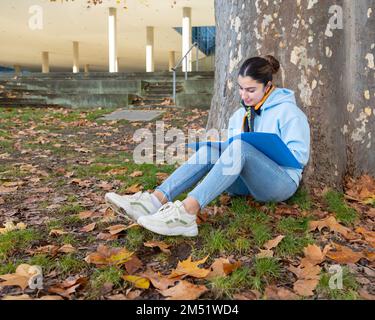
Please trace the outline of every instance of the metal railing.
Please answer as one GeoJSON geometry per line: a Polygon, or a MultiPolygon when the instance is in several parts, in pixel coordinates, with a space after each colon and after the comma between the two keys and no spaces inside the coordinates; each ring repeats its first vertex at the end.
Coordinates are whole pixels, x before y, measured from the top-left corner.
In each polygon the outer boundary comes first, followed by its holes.
{"type": "Polygon", "coordinates": [[[188,56],[194,47],[196,47],[196,70],[198,73],[199,69],[199,61],[198,57],[199,53],[198,43],[196,41],[190,48],[187,52],[179,61],[173,69],[172,67],[173,75],[173,100],[175,104],[176,102],[176,75],[177,69],[182,63],[185,59],[185,80],[189,79],[188,78],[188,56]]]}

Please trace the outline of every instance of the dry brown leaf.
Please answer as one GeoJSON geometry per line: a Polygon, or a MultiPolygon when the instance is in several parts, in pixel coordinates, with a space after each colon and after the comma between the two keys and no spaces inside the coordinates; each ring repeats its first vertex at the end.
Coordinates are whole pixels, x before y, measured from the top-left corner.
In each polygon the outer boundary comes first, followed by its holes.
{"type": "Polygon", "coordinates": [[[285,236],[284,235],[280,235],[275,238],[266,242],[264,245],[264,248],[268,250],[272,249],[278,246],[278,245],[282,240],[285,236]]]}
{"type": "Polygon", "coordinates": [[[81,220],[85,220],[86,219],[91,218],[94,213],[95,212],[89,211],[83,211],[79,213],[78,216],[81,220]]]}
{"type": "Polygon", "coordinates": [[[360,234],[364,236],[366,242],[368,242],[371,246],[375,248],[375,233],[374,231],[370,231],[362,227],[357,227],[355,231],[360,234]]]}
{"type": "Polygon", "coordinates": [[[127,188],[124,192],[126,194],[131,194],[136,193],[142,190],[143,190],[143,186],[140,184],[135,184],[127,188]]]}
{"type": "Polygon", "coordinates": [[[15,273],[12,274],[0,275],[0,279],[5,280],[4,282],[0,282],[0,287],[11,286],[17,286],[21,287],[22,290],[24,290],[28,287],[29,283],[32,279],[33,278],[37,276],[41,276],[41,270],[42,270],[40,266],[33,266],[26,264],[20,264],[16,269],[15,273]]]}
{"type": "Polygon", "coordinates": [[[235,270],[239,268],[241,266],[241,262],[237,261],[238,262],[231,263],[228,258],[218,258],[217,257],[210,267],[211,271],[210,272],[207,276],[206,279],[212,279],[216,277],[224,277],[231,273],[235,270]]]}
{"type": "Polygon", "coordinates": [[[104,245],[99,245],[96,252],[90,254],[85,258],[85,262],[97,265],[120,265],[125,263],[130,260],[134,252],[130,252],[125,248],[110,248],[104,245]]]}
{"type": "Polygon", "coordinates": [[[334,260],[340,263],[357,263],[362,257],[363,259],[363,253],[359,252],[355,252],[350,249],[350,248],[336,244],[334,244],[334,249],[336,249],[336,251],[330,251],[326,254],[330,259],[334,260]]]}
{"type": "Polygon", "coordinates": [[[320,277],[319,275],[321,271],[321,267],[317,265],[313,265],[311,264],[304,267],[298,266],[300,267],[289,266],[288,269],[296,275],[298,279],[319,279],[320,277]]]}
{"type": "Polygon", "coordinates": [[[54,293],[66,298],[70,299],[71,294],[75,293],[78,288],[82,286],[85,286],[88,280],[86,277],[81,277],[77,276],[79,277],[74,277],[66,279],[66,280],[61,283],[49,288],[48,290],[50,293],[54,293]]]}
{"type": "Polygon", "coordinates": [[[298,296],[294,293],[291,291],[287,289],[282,287],[278,287],[274,285],[266,287],[264,295],[266,299],[271,300],[297,300],[298,296]]]}
{"type": "Polygon", "coordinates": [[[149,279],[153,286],[157,289],[161,290],[165,290],[172,286],[174,286],[177,281],[180,281],[177,279],[171,279],[167,277],[163,276],[159,273],[156,273],[149,269],[147,271],[139,275],[141,276],[149,279]]]}
{"type": "Polygon", "coordinates": [[[161,241],[149,241],[144,243],[144,246],[152,248],[156,247],[160,248],[161,251],[165,253],[169,254],[171,253],[169,249],[167,249],[171,246],[161,241]]]}
{"type": "Polygon", "coordinates": [[[334,232],[342,234],[345,238],[350,240],[355,238],[355,236],[352,231],[348,228],[338,223],[335,217],[334,216],[330,216],[326,218],[321,220],[315,221],[310,221],[309,224],[309,231],[313,231],[318,228],[319,231],[326,227],[332,232],[334,232]]]}
{"type": "Polygon", "coordinates": [[[143,172],[141,171],[134,171],[134,172],[129,175],[129,176],[134,178],[135,177],[139,177],[143,175],[143,172]]]}
{"type": "Polygon", "coordinates": [[[133,274],[141,268],[143,267],[143,263],[137,256],[133,255],[130,259],[129,261],[125,262],[124,266],[128,274],[132,275],[133,274]]]}
{"type": "Polygon", "coordinates": [[[195,285],[187,281],[183,280],[181,280],[177,285],[171,288],[165,290],[159,291],[163,296],[167,297],[167,300],[195,300],[199,298],[202,294],[208,291],[208,289],[203,285],[195,285]]]}
{"type": "Polygon", "coordinates": [[[191,256],[189,256],[189,258],[183,261],[179,261],[177,266],[175,270],[173,270],[169,277],[172,278],[180,276],[186,276],[186,275],[198,278],[205,278],[209,274],[211,270],[209,269],[205,269],[197,267],[202,264],[207,260],[208,256],[202,259],[197,261],[193,261],[191,260],[191,256]]]}
{"type": "Polygon", "coordinates": [[[52,229],[49,233],[50,236],[58,236],[63,235],[69,233],[61,229],[52,229]]]}
{"type": "Polygon", "coordinates": [[[4,228],[0,228],[0,234],[4,234],[9,232],[11,231],[18,230],[22,230],[26,229],[27,225],[21,222],[21,223],[14,224],[12,221],[7,221],[9,222],[4,223],[4,228]]]}
{"type": "Polygon", "coordinates": [[[105,229],[106,230],[108,230],[111,235],[115,235],[122,232],[122,231],[126,230],[127,226],[122,224],[117,225],[111,226],[105,229]]]}
{"type": "Polygon", "coordinates": [[[320,247],[314,244],[311,244],[304,248],[305,259],[304,257],[301,261],[302,266],[310,264],[314,265],[319,264],[325,260],[326,253],[332,248],[328,245],[324,247],[323,252],[320,247]]]}
{"type": "Polygon", "coordinates": [[[62,246],[58,249],[58,252],[65,253],[71,253],[76,252],[76,249],[70,244],[66,244],[62,246]]]}
{"type": "Polygon", "coordinates": [[[251,290],[247,292],[242,292],[233,296],[234,300],[258,300],[261,298],[261,294],[259,291],[255,290],[251,290]]]}
{"type": "Polygon", "coordinates": [[[90,232],[94,230],[96,226],[96,225],[95,221],[94,223],[92,223],[81,228],[80,231],[81,232],[90,232]]]}
{"type": "Polygon", "coordinates": [[[102,240],[109,241],[118,239],[119,234],[115,235],[111,235],[110,233],[104,233],[102,232],[98,234],[96,238],[99,240],[102,240]]]}
{"type": "Polygon", "coordinates": [[[313,292],[316,288],[319,282],[319,280],[317,279],[311,279],[305,280],[307,279],[301,279],[303,280],[298,280],[298,281],[294,283],[294,287],[293,288],[296,293],[302,296],[307,296],[305,297],[313,296],[314,294],[314,292],[313,292]]]}

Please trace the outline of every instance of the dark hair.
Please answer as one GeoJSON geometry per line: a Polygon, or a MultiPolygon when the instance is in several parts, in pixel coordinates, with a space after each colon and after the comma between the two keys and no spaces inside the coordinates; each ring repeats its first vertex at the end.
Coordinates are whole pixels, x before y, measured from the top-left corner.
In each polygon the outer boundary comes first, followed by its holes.
{"type": "Polygon", "coordinates": [[[262,57],[253,57],[246,60],[242,65],[238,74],[243,77],[249,76],[256,81],[265,85],[269,82],[273,80],[273,74],[275,74],[279,71],[280,65],[279,61],[271,55],[267,55],[262,57]]]}

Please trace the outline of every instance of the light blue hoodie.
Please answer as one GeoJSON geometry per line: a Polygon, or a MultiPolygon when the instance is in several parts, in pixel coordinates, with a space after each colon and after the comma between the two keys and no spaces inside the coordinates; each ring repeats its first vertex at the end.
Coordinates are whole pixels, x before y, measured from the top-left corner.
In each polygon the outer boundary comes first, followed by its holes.
{"type": "MultiPolygon", "coordinates": [[[[310,149],[310,127],[306,116],[296,103],[294,92],[288,89],[282,88],[276,88],[267,99],[261,109],[261,114],[255,116],[254,125],[254,131],[259,132],[274,133],[279,136],[302,166],[306,165],[309,159],[310,149]]],[[[243,106],[234,113],[229,120],[228,129],[228,138],[232,137],[242,132],[242,125],[246,110],[243,106]]],[[[303,170],[287,167],[283,167],[298,186],[301,180],[303,170]]]]}

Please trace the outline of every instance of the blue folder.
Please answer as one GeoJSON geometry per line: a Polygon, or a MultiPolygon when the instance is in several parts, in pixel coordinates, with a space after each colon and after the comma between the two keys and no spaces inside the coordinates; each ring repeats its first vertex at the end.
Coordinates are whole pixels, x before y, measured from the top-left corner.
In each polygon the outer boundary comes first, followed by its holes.
{"type": "Polygon", "coordinates": [[[197,151],[201,147],[207,145],[219,149],[220,153],[224,151],[229,145],[232,141],[236,139],[240,139],[250,144],[260,151],[279,165],[284,167],[288,167],[300,169],[303,169],[303,167],[294,156],[284,142],[280,138],[277,134],[269,133],[252,132],[248,133],[242,133],[231,138],[225,141],[209,141],[186,144],[187,147],[197,151]]]}

